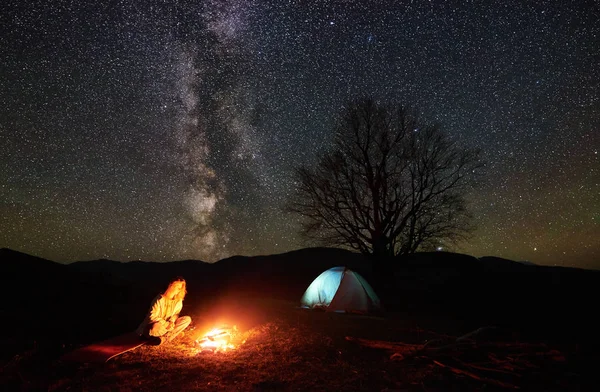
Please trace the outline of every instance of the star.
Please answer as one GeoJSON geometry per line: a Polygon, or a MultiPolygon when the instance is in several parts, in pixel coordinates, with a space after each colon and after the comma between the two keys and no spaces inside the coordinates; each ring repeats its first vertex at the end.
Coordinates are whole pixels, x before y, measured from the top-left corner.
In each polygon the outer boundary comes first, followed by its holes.
{"type": "Polygon", "coordinates": [[[24,0],[3,6],[0,116],[0,245],[64,262],[105,257],[164,261],[193,258],[212,262],[231,255],[273,254],[316,244],[301,240],[298,217],[281,213],[294,188],[293,169],[301,164],[314,164],[329,145],[340,109],[350,100],[370,95],[383,102],[410,105],[425,121],[438,124],[457,144],[481,149],[485,167],[475,173],[479,181],[467,192],[468,207],[477,228],[469,239],[445,249],[480,256],[491,255],[543,264],[600,268],[597,218],[589,212],[598,210],[598,157],[600,113],[598,11],[592,4],[550,3],[537,10],[514,0],[477,6],[414,2],[404,7],[359,0],[340,3],[307,0],[298,2],[222,0],[167,2],[157,0],[117,2],[108,14],[99,2],[43,2],[24,0]]]}

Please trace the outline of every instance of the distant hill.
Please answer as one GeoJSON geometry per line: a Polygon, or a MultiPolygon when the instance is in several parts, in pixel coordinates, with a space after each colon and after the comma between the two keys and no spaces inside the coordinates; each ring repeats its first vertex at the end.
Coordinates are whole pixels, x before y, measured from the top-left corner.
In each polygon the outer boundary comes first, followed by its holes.
{"type": "MultiPolygon", "coordinates": [[[[65,265],[6,249],[0,249],[0,261],[3,271],[0,284],[5,294],[23,293],[21,303],[4,302],[3,307],[16,306],[22,312],[36,312],[47,317],[71,317],[74,313],[79,314],[67,333],[75,333],[91,320],[110,317],[121,308],[126,316],[115,320],[115,328],[130,328],[141,319],[151,299],[175,276],[183,276],[188,282],[187,304],[198,304],[207,299],[228,295],[258,296],[298,301],[307,286],[323,271],[334,266],[344,265],[363,274],[379,294],[387,310],[417,314],[445,314],[479,323],[507,323],[513,325],[535,325],[541,328],[589,328],[593,314],[588,302],[600,297],[600,272],[573,268],[538,266],[495,257],[476,258],[468,255],[444,252],[419,253],[397,259],[382,279],[376,279],[369,263],[362,255],[342,249],[324,248],[307,248],[276,255],[247,257],[235,256],[211,264],[193,260],[166,262],[119,262],[108,260],[83,261],[65,265]]],[[[1,309],[10,315],[15,309],[1,309]]]]}
{"type": "MultiPolygon", "coordinates": [[[[65,265],[4,248],[0,250],[0,257],[5,285],[11,286],[17,277],[25,277],[30,283],[48,288],[77,282],[85,284],[130,287],[145,291],[159,291],[172,277],[181,276],[188,280],[189,289],[204,294],[227,290],[290,298],[299,297],[311,281],[323,271],[334,266],[343,265],[362,273],[369,281],[373,274],[370,263],[360,254],[343,249],[331,248],[307,248],[275,255],[261,256],[235,256],[211,263],[193,260],[166,262],[149,262],[143,261],[121,262],[103,259],[77,262],[65,265]]],[[[586,287],[600,277],[600,271],[591,271],[574,268],[541,266],[495,257],[476,258],[471,256],[447,252],[424,252],[400,258],[395,262],[388,278],[388,284],[398,291],[433,292],[440,290],[454,291],[453,286],[459,291],[481,290],[499,285],[498,290],[503,291],[518,286],[521,290],[526,286],[532,284],[547,286],[565,284],[572,286],[580,282],[586,287]]]]}
{"type": "Polygon", "coordinates": [[[6,248],[0,248],[0,264],[3,272],[11,274],[26,274],[25,277],[30,272],[35,272],[39,274],[52,274],[66,271],[66,266],[62,264],[6,248]]]}
{"type": "Polygon", "coordinates": [[[19,296],[25,300],[31,297],[37,298],[37,292],[44,292],[46,297],[51,297],[56,294],[58,288],[78,282],[80,277],[76,272],[69,269],[67,265],[62,264],[9,249],[3,247],[0,251],[0,271],[2,271],[0,279],[0,293],[13,297],[16,289],[19,293],[19,296]]]}
{"type": "Polygon", "coordinates": [[[345,265],[369,275],[369,266],[362,255],[342,249],[326,248],[307,248],[277,255],[248,257],[236,256],[224,259],[214,263],[206,263],[194,260],[176,261],[164,263],[139,261],[123,262],[104,260],[81,261],[68,264],[67,268],[92,278],[99,282],[108,282],[114,285],[129,285],[145,290],[149,288],[154,291],[162,289],[168,280],[177,276],[183,276],[188,282],[188,291],[202,296],[230,290],[238,292],[244,291],[249,294],[256,293],[272,296],[285,296],[289,294],[299,297],[311,281],[324,270],[339,265],[345,265]]]}

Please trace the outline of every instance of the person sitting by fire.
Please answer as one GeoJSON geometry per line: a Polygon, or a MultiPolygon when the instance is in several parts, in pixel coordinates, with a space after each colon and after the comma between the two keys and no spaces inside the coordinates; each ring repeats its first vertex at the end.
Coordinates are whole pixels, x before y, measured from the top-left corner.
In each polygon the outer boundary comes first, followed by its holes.
{"type": "Polygon", "coordinates": [[[183,306],[183,300],[186,294],[186,281],[182,278],[176,278],[170,282],[165,292],[154,298],[147,315],[136,331],[141,337],[147,339],[157,345],[173,340],[183,332],[188,327],[191,322],[191,317],[187,316],[179,316],[183,306]]]}

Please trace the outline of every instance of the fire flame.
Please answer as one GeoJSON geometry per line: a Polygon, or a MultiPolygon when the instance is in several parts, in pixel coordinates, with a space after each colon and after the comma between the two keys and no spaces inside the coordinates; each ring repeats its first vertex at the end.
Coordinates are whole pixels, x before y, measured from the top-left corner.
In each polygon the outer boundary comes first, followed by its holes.
{"type": "Polygon", "coordinates": [[[231,343],[232,333],[237,331],[237,327],[233,325],[233,328],[214,328],[201,337],[196,340],[196,344],[200,347],[200,352],[206,351],[217,352],[224,352],[228,350],[235,349],[235,345],[231,343]]]}

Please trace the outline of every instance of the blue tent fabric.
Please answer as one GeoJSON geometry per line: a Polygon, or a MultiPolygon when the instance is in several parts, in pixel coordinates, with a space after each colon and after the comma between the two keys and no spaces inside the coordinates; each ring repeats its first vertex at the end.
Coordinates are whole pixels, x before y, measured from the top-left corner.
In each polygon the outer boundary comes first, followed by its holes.
{"type": "Polygon", "coordinates": [[[354,271],[342,266],[338,266],[325,271],[318,276],[309,286],[302,297],[301,302],[301,306],[309,308],[323,308],[328,311],[368,313],[380,309],[381,305],[378,297],[373,289],[361,275],[354,271]]]}

